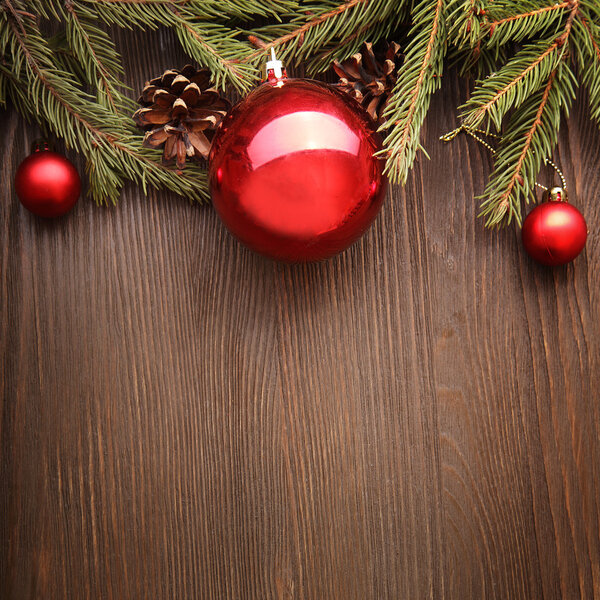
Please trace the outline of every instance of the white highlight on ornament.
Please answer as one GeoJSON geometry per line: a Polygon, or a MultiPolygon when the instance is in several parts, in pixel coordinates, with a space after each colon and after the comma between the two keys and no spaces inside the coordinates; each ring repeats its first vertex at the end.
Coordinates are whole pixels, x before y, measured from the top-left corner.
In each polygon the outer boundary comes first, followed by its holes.
{"type": "Polygon", "coordinates": [[[267,77],[269,70],[273,70],[274,76],[278,79],[282,77],[283,73],[283,66],[282,62],[276,59],[274,48],[271,48],[271,60],[267,61],[266,67],[267,77]]]}
{"type": "Polygon", "coordinates": [[[253,169],[257,169],[268,162],[295,152],[315,150],[334,150],[348,153],[355,156],[359,153],[360,139],[343,121],[329,114],[313,111],[301,111],[288,114],[271,121],[256,134],[248,146],[247,150],[253,169]]]}

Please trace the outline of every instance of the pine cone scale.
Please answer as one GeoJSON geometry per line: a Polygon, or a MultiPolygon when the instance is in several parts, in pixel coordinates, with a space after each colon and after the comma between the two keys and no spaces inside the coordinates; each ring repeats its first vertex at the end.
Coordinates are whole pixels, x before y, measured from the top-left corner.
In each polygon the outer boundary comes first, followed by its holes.
{"type": "Polygon", "coordinates": [[[165,142],[163,158],[163,162],[167,163],[174,158],[177,152],[176,147],[178,139],[174,136],[169,136],[165,142]]]}
{"type": "Polygon", "coordinates": [[[186,104],[193,105],[197,104],[200,99],[202,95],[201,89],[198,85],[194,83],[189,83],[186,87],[181,93],[180,97],[186,104]]]}
{"type": "Polygon", "coordinates": [[[145,147],[156,148],[160,147],[161,145],[165,143],[169,136],[168,135],[164,128],[158,128],[145,133],[143,144],[145,147]]]}
{"type": "Polygon", "coordinates": [[[150,101],[150,104],[156,104],[166,108],[170,107],[177,98],[177,96],[166,91],[166,90],[158,89],[153,95],[150,101]]]}
{"type": "Polygon", "coordinates": [[[194,109],[189,112],[188,121],[194,123],[201,121],[209,121],[215,125],[219,122],[222,117],[222,112],[209,109],[199,108],[201,109],[194,109]]]}
{"type": "Polygon", "coordinates": [[[164,124],[168,123],[171,119],[169,111],[165,109],[161,110],[141,109],[134,114],[134,119],[139,126],[144,127],[149,125],[164,124]]]}
{"type": "Polygon", "coordinates": [[[173,104],[170,115],[173,120],[181,120],[186,118],[189,112],[187,105],[182,98],[177,98],[173,104]]]}
{"type": "Polygon", "coordinates": [[[199,154],[207,154],[210,149],[211,143],[202,132],[189,132],[188,137],[191,144],[199,154]]]}

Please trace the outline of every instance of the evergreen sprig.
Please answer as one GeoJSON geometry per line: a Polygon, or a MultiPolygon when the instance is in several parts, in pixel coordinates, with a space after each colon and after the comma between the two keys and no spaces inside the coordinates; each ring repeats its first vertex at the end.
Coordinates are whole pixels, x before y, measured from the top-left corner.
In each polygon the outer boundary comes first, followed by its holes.
{"type": "Polygon", "coordinates": [[[248,32],[260,39],[266,38],[270,40],[246,59],[252,62],[264,61],[264,51],[276,47],[278,57],[293,64],[305,64],[308,73],[318,73],[328,69],[334,60],[342,60],[358,51],[365,41],[375,42],[395,32],[406,18],[410,3],[405,0],[347,0],[341,3],[324,0],[318,3],[308,2],[299,2],[299,7],[282,15],[282,23],[265,26],[248,32]]]}
{"type": "Polygon", "coordinates": [[[471,97],[462,108],[462,122],[469,127],[479,127],[483,124],[487,131],[492,124],[497,131],[501,130],[504,119],[508,111],[519,106],[533,94],[543,87],[560,62],[561,49],[558,40],[545,39],[535,42],[526,46],[496,72],[489,75],[477,85],[471,97]]]}
{"type": "Polygon", "coordinates": [[[511,116],[495,156],[494,171],[483,195],[482,213],[488,226],[496,226],[506,219],[510,222],[513,218],[521,223],[521,211],[520,198],[529,198],[535,192],[535,180],[545,160],[549,158],[556,143],[562,113],[568,116],[569,109],[575,96],[576,79],[568,64],[564,63],[551,72],[544,86],[523,101],[511,116]]]}
{"type": "Polygon", "coordinates": [[[591,118],[600,125],[600,1],[591,0],[226,0],[0,0],[0,105],[12,101],[18,110],[85,156],[92,197],[99,203],[115,202],[125,181],[134,180],[144,188],[162,187],[198,201],[208,197],[204,170],[189,166],[182,174],[160,164],[160,151],[142,148],[142,137],[131,122],[134,92],[125,86],[121,57],[111,38],[111,28],[171,29],[190,58],[211,70],[217,87],[244,93],[258,82],[267,52],[272,48],[289,64],[303,64],[311,74],[325,71],[333,60],[344,60],[359,50],[363,43],[393,38],[401,43],[404,55],[384,116],[386,170],[392,182],[405,181],[421,146],[421,131],[433,93],[439,89],[445,61],[457,65],[462,73],[472,69],[478,77],[468,100],[459,110],[463,125],[496,132],[500,138],[490,181],[483,194],[482,213],[490,227],[521,219],[522,205],[532,198],[541,166],[554,150],[561,121],[571,105],[579,84],[587,89],[591,118]],[[43,35],[44,22],[58,23],[60,31],[52,37],[43,35]],[[262,39],[258,50],[247,39],[262,39]],[[254,26],[256,18],[267,25],[254,26]]]}
{"type": "Polygon", "coordinates": [[[399,71],[399,76],[393,91],[392,98],[383,114],[383,121],[394,123],[385,140],[386,147],[382,154],[389,156],[386,169],[392,180],[405,182],[417,152],[420,147],[420,131],[426,115],[431,96],[440,86],[443,64],[446,37],[445,26],[445,0],[422,0],[415,5],[412,13],[414,25],[410,33],[411,41],[407,47],[404,65],[399,71]]]}
{"type": "Polygon", "coordinates": [[[529,2],[524,6],[514,2],[500,2],[491,4],[487,18],[483,25],[485,33],[489,34],[487,45],[491,47],[500,47],[509,43],[520,42],[526,39],[530,39],[534,36],[547,36],[552,33],[558,35],[561,22],[570,8],[570,3],[566,0],[547,5],[539,6],[539,3],[529,2]]]}

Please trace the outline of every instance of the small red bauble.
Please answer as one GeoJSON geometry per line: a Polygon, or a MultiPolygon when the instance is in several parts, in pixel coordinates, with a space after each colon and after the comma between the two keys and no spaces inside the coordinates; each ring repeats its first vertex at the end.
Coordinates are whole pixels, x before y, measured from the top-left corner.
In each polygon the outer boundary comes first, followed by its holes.
{"type": "Polygon", "coordinates": [[[357,102],[325,83],[302,79],[287,79],[271,78],[252,92],[228,114],[216,134],[211,151],[209,180],[214,205],[223,222],[236,237],[250,248],[271,258],[292,262],[320,260],[334,255],[346,248],[365,232],[379,211],[386,187],[382,161],[373,155],[381,148],[381,139],[375,132],[370,117],[357,102]]]}
{"type": "Polygon", "coordinates": [[[18,168],[15,177],[15,186],[17,194],[23,206],[36,215],[42,217],[55,217],[63,215],[72,209],[78,199],[81,187],[81,183],[79,175],[73,164],[65,157],[57,153],[45,149],[37,150],[25,159],[18,168]]]}
{"type": "Polygon", "coordinates": [[[532,258],[545,265],[554,266],[565,264],[577,257],[584,247],[587,239],[587,227],[585,219],[579,210],[566,201],[566,192],[560,188],[553,188],[549,194],[549,199],[535,207],[527,216],[522,227],[522,239],[525,249],[532,258]]]}

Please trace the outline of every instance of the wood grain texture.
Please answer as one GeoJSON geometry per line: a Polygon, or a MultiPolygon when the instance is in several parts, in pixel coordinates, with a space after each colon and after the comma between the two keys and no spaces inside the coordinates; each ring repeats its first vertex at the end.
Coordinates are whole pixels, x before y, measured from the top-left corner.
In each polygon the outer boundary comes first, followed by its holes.
{"type": "MultiPolygon", "coordinates": [[[[434,101],[424,134],[431,161],[420,159],[405,188],[392,188],[382,213],[369,233],[346,253],[328,262],[301,266],[277,265],[242,249],[221,226],[210,207],[195,207],[167,195],[127,189],[118,208],[100,209],[83,200],[69,217],[51,222],[36,219],[20,207],[10,187],[14,171],[37,132],[9,111],[2,119],[4,201],[0,205],[0,381],[3,399],[0,421],[0,597],[4,600],[47,599],[440,599],[600,599],[600,201],[600,134],[588,121],[581,101],[563,130],[557,157],[571,185],[571,199],[584,211],[591,229],[586,251],[573,265],[551,270],[533,264],[523,252],[516,229],[485,232],[472,196],[482,191],[491,165],[487,151],[465,137],[443,146],[436,138],[455,125],[455,106],[466,97],[466,83],[450,75],[434,101]]],[[[120,41],[134,88],[165,67],[184,63],[169,33],[127,34],[120,41]]]]}

